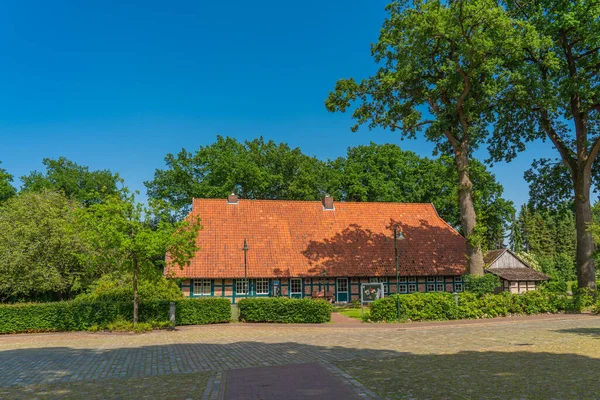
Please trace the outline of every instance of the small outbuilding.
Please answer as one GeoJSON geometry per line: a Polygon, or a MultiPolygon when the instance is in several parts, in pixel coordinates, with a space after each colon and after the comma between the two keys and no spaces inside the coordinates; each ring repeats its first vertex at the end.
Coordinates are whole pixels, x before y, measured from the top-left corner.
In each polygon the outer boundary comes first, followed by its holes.
{"type": "Polygon", "coordinates": [[[491,273],[498,276],[501,282],[501,287],[496,291],[507,291],[513,293],[523,293],[532,290],[536,290],[541,282],[547,281],[549,277],[543,273],[533,269],[509,249],[496,249],[488,252],[485,256],[486,273],[491,273]]]}

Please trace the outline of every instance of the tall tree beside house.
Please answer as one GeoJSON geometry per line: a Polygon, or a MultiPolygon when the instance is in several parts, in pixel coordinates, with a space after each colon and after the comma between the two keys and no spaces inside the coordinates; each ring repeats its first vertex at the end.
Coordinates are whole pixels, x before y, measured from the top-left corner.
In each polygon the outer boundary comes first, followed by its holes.
{"type": "Polygon", "coordinates": [[[594,165],[600,146],[600,34],[600,4],[597,0],[563,1],[550,0],[524,1],[506,0],[505,4],[510,14],[536,28],[538,38],[532,41],[536,46],[526,45],[522,47],[522,62],[516,67],[510,68],[511,90],[507,92],[507,99],[498,110],[499,118],[495,128],[495,139],[491,148],[494,159],[511,159],[523,148],[526,141],[538,138],[548,138],[557,150],[561,162],[566,168],[562,170],[553,167],[550,160],[542,160],[538,165],[544,172],[556,194],[565,196],[565,187],[570,187],[574,203],[577,231],[577,273],[579,286],[596,290],[595,278],[593,233],[588,229],[593,220],[590,193],[594,165]],[[569,186],[559,184],[565,181],[563,172],[567,173],[569,186]]]}
{"type": "MultiPolygon", "coordinates": [[[[457,171],[450,157],[446,156],[435,159],[421,157],[410,151],[404,151],[396,145],[390,144],[379,145],[372,142],[369,146],[360,146],[349,148],[345,158],[339,158],[330,162],[331,178],[329,192],[341,201],[379,201],[398,202],[433,203],[442,218],[455,227],[460,227],[459,192],[457,171]]],[[[487,228],[482,233],[482,246],[486,249],[493,249],[503,242],[508,221],[514,212],[513,203],[502,198],[503,187],[498,183],[493,175],[478,160],[470,160],[470,169],[473,191],[474,208],[479,216],[479,222],[487,228]]]]}
{"type": "Polygon", "coordinates": [[[351,129],[357,130],[359,125],[368,124],[369,128],[381,127],[400,131],[404,137],[414,138],[419,133],[435,143],[438,150],[453,156],[459,183],[459,198],[462,230],[468,239],[468,265],[470,273],[481,275],[484,269],[481,228],[477,223],[469,161],[473,151],[489,137],[488,126],[494,117],[494,106],[505,88],[504,67],[513,61],[512,56],[522,45],[523,36],[515,27],[515,23],[494,0],[460,0],[448,2],[439,0],[409,1],[392,2],[387,8],[389,15],[382,28],[378,42],[372,46],[372,55],[380,67],[375,75],[359,82],[351,78],[339,80],[326,102],[328,110],[346,112],[353,104],[358,103],[352,114],[358,123],[351,129]]]}
{"type": "MultiPolygon", "coordinates": [[[[13,180],[13,176],[4,169],[0,167],[0,203],[15,195],[16,191],[12,184],[13,180]]],[[[1,165],[1,160],[0,163],[1,165]]]]}
{"type": "Polygon", "coordinates": [[[117,174],[107,170],[94,170],[90,171],[89,167],[80,165],[64,157],[60,157],[56,159],[44,158],[43,163],[46,168],[44,173],[36,171],[32,172],[28,175],[21,177],[22,185],[22,191],[30,191],[39,192],[44,190],[61,191],[67,196],[87,205],[93,204],[101,201],[105,196],[114,194],[120,191],[119,185],[122,184],[122,180],[117,174]]]}
{"type": "Polygon", "coordinates": [[[170,204],[177,210],[180,217],[185,216],[190,209],[192,198],[224,198],[233,191],[243,198],[258,199],[316,200],[322,198],[326,191],[323,178],[327,176],[327,167],[322,161],[304,154],[297,148],[292,149],[287,144],[264,140],[260,138],[242,143],[233,138],[218,136],[215,143],[201,147],[193,153],[183,149],[177,155],[169,154],[165,157],[167,169],[155,171],[154,179],[145,183],[150,198],[164,200],[170,204]]]}
{"type": "Polygon", "coordinates": [[[151,273],[157,267],[164,266],[165,254],[169,253],[174,265],[185,266],[197,251],[196,238],[201,225],[198,219],[188,219],[175,223],[171,221],[170,214],[172,210],[156,202],[151,202],[151,207],[145,207],[135,199],[135,195],[125,191],[105,197],[101,203],[93,204],[79,212],[79,218],[86,227],[86,239],[94,250],[87,261],[94,265],[109,265],[118,270],[125,271],[132,274],[134,311],[133,320],[134,326],[138,321],[138,282],[140,274],[151,273]]]}
{"type": "Polygon", "coordinates": [[[0,300],[4,301],[8,298],[19,299],[53,299],[69,298],[100,276],[101,272],[91,268],[80,258],[90,250],[88,243],[84,239],[83,228],[76,217],[77,210],[82,206],[76,201],[68,198],[59,192],[43,191],[39,193],[27,192],[12,197],[0,205],[0,300]]]}

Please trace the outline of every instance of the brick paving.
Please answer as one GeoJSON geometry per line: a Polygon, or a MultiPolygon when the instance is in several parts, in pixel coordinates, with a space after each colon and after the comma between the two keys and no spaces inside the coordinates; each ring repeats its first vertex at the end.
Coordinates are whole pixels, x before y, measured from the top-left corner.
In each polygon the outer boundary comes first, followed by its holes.
{"type": "Polygon", "coordinates": [[[565,316],[549,318],[508,318],[472,324],[461,323],[364,325],[327,324],[318,326],[238,324],[186,327],[173,331],[158,331],[139,335],[83,332],[0,336],[0,398],[3,388],[28,388],[34,385],[55,385],[86,381],[105,381],[135,377],[168,376],[203,372],[211,374],[200,399],[216,399],[223,395],[228,371],[237,369],[318,363],[356,395],[362,398],[376,398],[373,387],[367,387],[347,372],[357,365],[376,365],[378,361],[412,355],[448,354],[470,351],[510,351],[514,349],[534,351],[540,342],[560,352],[577,353],[577,348],[572,348],[574,334],[589,335],[594,342],[600,330],[600,318],[593,316],[565,316]]]}

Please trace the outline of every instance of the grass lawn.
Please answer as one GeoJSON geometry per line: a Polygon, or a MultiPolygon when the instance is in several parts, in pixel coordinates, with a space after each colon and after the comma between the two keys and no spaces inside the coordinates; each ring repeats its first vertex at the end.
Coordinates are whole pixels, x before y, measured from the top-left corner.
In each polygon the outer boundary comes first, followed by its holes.
{"type": "MultiPolygon", "coordinates": [[[[345,316],[352,318],[358,319],[362,319],[362,315],[361,308],[338,307],[334,307],[334,312],[337,312],[345,316]]],[[[370,311],[368,307],[364,307],[364,315],[368,316],[370,311]]]]}

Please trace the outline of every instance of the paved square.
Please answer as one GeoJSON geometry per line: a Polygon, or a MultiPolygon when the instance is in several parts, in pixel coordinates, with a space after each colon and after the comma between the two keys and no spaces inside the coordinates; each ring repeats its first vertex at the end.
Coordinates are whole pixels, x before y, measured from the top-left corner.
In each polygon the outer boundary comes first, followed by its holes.
{"type": "MultiPolygon", "coordinates": [[[[179,398],[218,399],[234,384],[236,373],[230,370],[317,363],[316,369],[325,369],[329,377],[360,398],[600,398],[600,316],[566,316],[518,317],[465,323],[405,324],[342,326],[331,324],[318,326],[254,325],[241,324],[186,327],[173,331],[158,331],[140,335],[78,332],[67,333],[0,336],[0,398],[79,398],[94,399],[117,398],[179,398]]],[[[308,386],[307,390],[323,388],[315,379],[310,385],[291,381],[300,374],[285,373],[286,367],[281,370],[285,377],[277,386],[277,394],[286,381],[289,389],[308,386]]],[[[250,392],[265,397],[265,392],[250,392]]]]}

